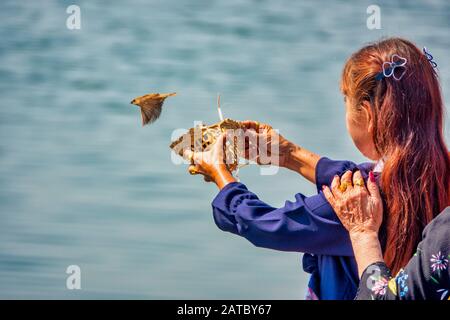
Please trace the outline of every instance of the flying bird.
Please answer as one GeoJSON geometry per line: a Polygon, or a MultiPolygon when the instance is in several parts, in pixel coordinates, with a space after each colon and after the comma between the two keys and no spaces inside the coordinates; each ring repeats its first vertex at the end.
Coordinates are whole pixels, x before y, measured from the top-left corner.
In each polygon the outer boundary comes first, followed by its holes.
{"type": "Polygon", "coordinates": [[[137,105],[141,108],[142,122],[143,126],[151,123],[158,119],[161,113],[164,100],[168,97],[176,95],[176,93],[168,93],[164,94],[154,93],[150,93],[152,94],[147,94],[136,98],[131,101],[131,104],[137,105]]]}

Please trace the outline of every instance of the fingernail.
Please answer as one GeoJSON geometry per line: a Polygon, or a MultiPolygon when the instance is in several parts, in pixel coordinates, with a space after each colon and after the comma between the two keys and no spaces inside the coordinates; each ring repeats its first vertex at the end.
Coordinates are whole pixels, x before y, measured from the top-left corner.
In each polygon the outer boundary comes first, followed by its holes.
{"type": "Polygon", "coordinates": [[[375,177],[372,171],[370,171],[369,174],[369,180],[374,183],[375,181],[375,177]]]}

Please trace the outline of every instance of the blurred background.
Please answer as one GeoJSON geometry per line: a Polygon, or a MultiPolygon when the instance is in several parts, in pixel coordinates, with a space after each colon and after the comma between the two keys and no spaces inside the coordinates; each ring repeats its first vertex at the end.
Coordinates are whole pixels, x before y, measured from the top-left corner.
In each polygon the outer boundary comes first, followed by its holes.
{"type": "MultiPolygon", "coordinates": [[[[450,95],[450,2],[446,0],[424,1],[309,1],[229,0],[29,1],[1,0],[0,8],[0,298],[89,298],[184,299],[188,298],[255,299],[303,299],[308,277],[301,267],[300,254],[279,252],[255,247],[244,239],[218,230],[212,218],[210,204],[217,192],[216,187],[188,174],[186,166],[173,164],[168,146],[174,129],[191,128],[196,120],[212,123],[217,121],[216,94],[221,92],[224,116],[236,119],[252,119],[269,123],[289,139],[320,154],[358,162],[365,161],[353,145],[345,129],[343,100],[339,90],[340,73],[346,58],[363,45],[384,36],[403,36],[430,50],[438,64],[445,101],[448,106],[450,95]],[[152,126],[142,127],[138,108],[129,104],[132,98],[148,92],[174,92],[179,94],[167,100],[161,118],[152,126]],[[67,290],[66,285],[66,267],[77,264],[81,269],[81,290],[67,290]],[[373,3],[381,7],[381,30],[368,30],[366,8],[373,3]],[[81,30],[68,30],[66,8],[73,3],[81,8],[81,30]]],[[[314,194],[315,187],[296,174],[282,170],[275,176],[260,176],[258,167],[250,166],[241,170],[240,179],[264,201],[279,207],[297,193],[314,194]]],[[[448,128],[445,140],[450,140],[448,128]]]]}

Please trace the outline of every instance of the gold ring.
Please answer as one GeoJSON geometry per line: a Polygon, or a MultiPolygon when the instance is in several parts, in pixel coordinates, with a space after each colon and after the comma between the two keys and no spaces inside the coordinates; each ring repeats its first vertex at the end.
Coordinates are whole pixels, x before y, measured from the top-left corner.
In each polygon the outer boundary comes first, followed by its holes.
{"type": "Polygon", "coordinates": [[[357,179],[356,179],[354,183],[354,185],[362,187],[364,187],[364,180],[361,178],[357,179]]]}
{"type": "Polygon", "coordinates": [[[339,186],[339,190],[342,192],[345,192],[347,190],[348,184],[349,183],[345,182],[343,183],[339,186]]]}
{"type": "Polygon", "coordinates": [[[199,173],[198,172],[195,168],[191,168],[190,166],[189,171],[189,172],[191,175],[195,175],[199,173]]]}

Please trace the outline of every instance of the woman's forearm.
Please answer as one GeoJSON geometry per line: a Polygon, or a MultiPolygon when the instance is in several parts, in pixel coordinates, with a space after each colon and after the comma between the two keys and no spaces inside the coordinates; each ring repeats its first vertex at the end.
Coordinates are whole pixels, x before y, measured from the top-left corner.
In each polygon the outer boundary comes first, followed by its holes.
{"type": "Polygon", "coordinates": [[[300,174],[313,183],[315,183],[315,172],[316,166],[320,158],[320,156],[297,145],[291,143],[287,151],[287,158],[285,163],[285,167],[300,174]]]}
{"type": "Polygon", "coordinates": [[[226,165],[222,164],[224,165],[220,165],[217,167],[215,175],[213,176],[213,180],[221,191],[227,184],[237,181],[226,167],[226,165]]]}
{"type": "Polygon", "coordinates": [[[358,268],[358,272],[360,279],[365,269],[370,265],[376,262],[382,262],[383,258],[379,240],[377,234],[373,232],[365,232],[354,234],[350,233],[350,236],[354,253],[358,268]]]}

